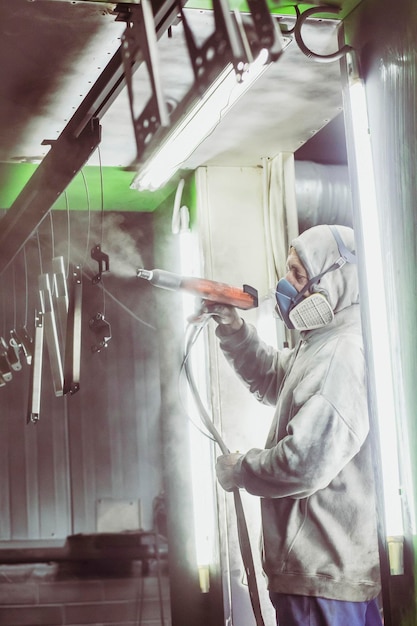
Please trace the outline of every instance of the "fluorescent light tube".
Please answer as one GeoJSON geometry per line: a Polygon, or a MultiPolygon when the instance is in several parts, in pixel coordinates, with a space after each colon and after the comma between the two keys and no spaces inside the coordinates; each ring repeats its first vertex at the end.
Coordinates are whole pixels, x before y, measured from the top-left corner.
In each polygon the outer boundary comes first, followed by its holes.
{"type": "MultiPolygon", "coordinates": [[[[214,513],[216,507],[215,502],[215,489],[213,459],[213,445],[211,440],[203,435],[194,425],[200,422],[199,411],[190,390],[187,386],[187,394],[185,400],[188,413],[192,418],[189,431],[191,476],[192,480],[194,528],[196,558],[201,591],[206,594],[210,588],[210,568],[214,561],[216,524],[214,513]]],[[[209,397],[206,347],[203,337],[193,345],[189,358],[203,404],[209,404],[209,397]]],[[[181,270],[189,275],[199,275],[199,247],[197,237],[191,232],[181,232],[180,236],[180,246],[181,270]]],[[[195,296],[183,293],[183,307],[184,321],[196,313],[195,306],[195,296]]]]}
{"type": "Polygon", "coordinates": [[[386,532],[388,536],[401,536],[404,532],[400,486],[401,488],[398,448],[398,437],[395,416],[395,409],[388,322],[382,260],[382,249],[375,188],[374,172],[366,100],[365,88],[362,80],[356,78],[351,81],[349,89],[356,167],[356,175],[359,196],[366,271],[374,370],[374,375],[381,453],[386,532]]]}
{"type": "Polygon", "coordinates": [[[141,190],[156,190],[165,184],[175,173],[202,142],[213,130],[230,109],[268,67],[268,51],[264,48],[255,60],[243,74],[241,82],[237,82],[236,76],[232,63],[227,66],[198,102],[171,131],[152,157],[146,162],[130,187],[141,190]]]}

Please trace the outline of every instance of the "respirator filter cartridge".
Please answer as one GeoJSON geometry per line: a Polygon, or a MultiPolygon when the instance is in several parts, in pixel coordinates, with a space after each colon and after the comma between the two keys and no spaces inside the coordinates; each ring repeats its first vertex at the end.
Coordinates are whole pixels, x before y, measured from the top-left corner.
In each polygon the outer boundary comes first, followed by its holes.
{"type": "Polygon", "coordinates": [[[328,325],[334,318],[334,314],[328,301],[321,293],[314,293],[299,302],[291,311],[290,309],[288,316],[294,328],[299,331],[316,329],[328,325]]]}

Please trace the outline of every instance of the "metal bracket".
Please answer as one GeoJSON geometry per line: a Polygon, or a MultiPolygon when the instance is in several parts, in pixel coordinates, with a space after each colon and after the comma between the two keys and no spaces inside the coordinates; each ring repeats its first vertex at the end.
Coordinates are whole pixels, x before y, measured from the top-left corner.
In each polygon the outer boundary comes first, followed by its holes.
{"type": "Polygon", "coordinates": [[[20,356],[20,352],[21,348],[20,346],[13,337],[10,337],[7,352],[7,358],[11,366],[14,371],[21,371],[22,367],[20,356]]]}
{"type": "Polygon", "coordinates": [[[100,352],[102,349],[107,347],[109,342],[112,337],[110,324],[105,319],[103,313],[97,313],[94,317],[90,319],[89,324],[90,328],[94,333],[100,337],[100,341],[96,344],[91,347],[92,353],[100,352]]]}
{"type": "MultiPolygon", "coordinates": [[[[183,12],[181,0],[178,4],[190,59],[195,77],[195,83],[182,102],[187,101],[196,91],[202,93],[225,67],[230,63],[234,65],[238,80],[249,62],[248,53],[249,43],[244,32],[239,29],[234,16],[230,11],[227,0],[214,0],[213,4],[215,23],[215,30],[200,48],[196,45],[192,31],[183,12]]],[[[145,150],[161,127],[168,127],[173,123],[172,112],[163,100],[158,71],[158,61],[156,53],[156,38],[152,34],[155,29],[150,27],[145,19],[149,0],[143,3],[143,18],[139,22],[142,26],[142,37],[139,43],[131,31],[138,20],[137,16],[131,29],[126,29],[124,43],[122,47],[124,57],[126,80],[129,91],[131,83],[130,70],[132,62],[129,49],[129,44],[134,50],[134,44],[140,44],[148,64],[150,59],[153,63],[150,73],[152,80],[153,94],[143,109],[141,113],[136,119],[132,111],[137,147],[137,160],[140,161],[145,150]]],[[[140,32],[137,25],[135,33],[140,32]]],[[[139,17],[139,5],[136,12],[139,17]]],[[[130,96],[132,110],[132,97],[130,96]]]]}
{"type": "Polygon", "coordinates": [[[257,43],[258,51],[263,48],[267,48],[269,55],[269,60],[275,62],[282,54],[284,47],[284,40],[280,29],[277,23],[272,16],[268,7],[266,0],[246,0],[253,18],[253,22],[257,36],[257,43]]]}
{"type": "Polygon", "coordinates": [[[233,64],[238,80],[250,60],[247,54],[248,42],[242,41],[242,31],[239,30],[226,0],[213,0],[213,8],[215,24],[214,31],[199,48],[195,42],[194,36],[184,13],[181,0],[179,3],[186,41],[198,89],[203,91],[213,79],[213,71],[223,70],[229,62],[233,64]]]}
{"type": "Polygon", "coordinates": [[[127,27],[121,39],[122,43],[121,50],[129,99],[132,120],[134,129],[138,155],[141,155],[149,140],[160,126],[169,127],[169,114],[167,105],[163,96],[162,85],[160,77],[157,44],[157,39],[153,14],[151,0],[142,0],[140,4],[130,6],[129,11],[129,19],[127,27]],[[152,95],[140,117],[136,119],[134,105],[133,74],[132,69],[138,49],[142,52],[145,60],[152,89],[152,95]]]}
{"type": "Polygon", "coordinates": [[[98,261],[99,269],[98,274],[93,277],[92,282],[94,284],[101,282],[102,277],[102,273],[109,270],[109,256],[105,253],[102,252],[100,244],[96,244],[91,250],[91,259],[98,261]]]}

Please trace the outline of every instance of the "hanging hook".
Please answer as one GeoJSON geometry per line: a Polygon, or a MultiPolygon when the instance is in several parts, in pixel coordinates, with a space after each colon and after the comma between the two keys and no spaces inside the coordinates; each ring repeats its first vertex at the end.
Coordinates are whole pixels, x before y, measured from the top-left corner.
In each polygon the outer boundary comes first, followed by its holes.
{"type": "Polygon", "coordinates": [[[305,44],[301,34],[301,29],[307,18],[318,13],[340,13],[340,7],[332,6],[319,6],[308,9],[298,16],[294,29],[294,33],[295,39],[302,53],[308,57],[320,62],[331,62],[340,59],[350,51],[353,49],[350,45],[345,45],[334,53],[323,55],[315,53],[308,48],[305,44]]]}

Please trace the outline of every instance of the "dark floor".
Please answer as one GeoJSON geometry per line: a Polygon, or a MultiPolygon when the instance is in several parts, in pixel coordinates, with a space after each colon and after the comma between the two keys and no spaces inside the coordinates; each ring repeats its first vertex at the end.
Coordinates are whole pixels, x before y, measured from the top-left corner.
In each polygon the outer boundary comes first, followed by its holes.
{"type": "Polygon", "coordinates": [[[156,565],[151,565],[148,574],[143,575],[141,563],[134,563],[128,572],[94,571],[86,566],[76,572],[50,563],[48,564],[14,565],[0,566],[0,624],[4,626],[101,626],[171,626],[169,583],[168,576],[162,564],[159,577],[156,565]]]}

